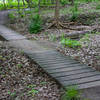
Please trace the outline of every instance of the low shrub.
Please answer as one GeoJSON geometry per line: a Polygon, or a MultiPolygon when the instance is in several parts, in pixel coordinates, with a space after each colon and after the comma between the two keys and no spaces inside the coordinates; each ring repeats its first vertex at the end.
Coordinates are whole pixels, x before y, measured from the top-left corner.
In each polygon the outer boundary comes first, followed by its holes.
{"type": "Polygon", "coordinates": [[[67,90],[63,96],[62,95],[62,100],[82,100],[80,98],[80,94],[76,87],[72,86],[69,87],[65,90],[67,90]]]}
{"type": "Polygon", "coordinates": [[[77,47],[81,47],[81,43],[79,41],[75,40],[67,39],[68,38],[64,38],[61,40],[61,44],[68,47],[73,48],[77,47]]]}
{"type": "Polygon", "coordinates": [[[39,8],[34,8],[34,12],[36,13],[39,12],[39,8]]]}
{"type": "Polygon", "coordinates": [[[100,9],[100,4],[97,4],[96,9],[100,9]]]}
{"type": "Polygon", "coordinates": [[[16,18],[15,14],[16,13],[12,12],[8,14],[8,18],[10,19],[10,23],[14,23],[16,18]]]}
{"type": "Polygon", "coordinates": [[[42,21],[39,15],[38,14],[36,15],[31,18],[31,22],[29,26],[29,31],[32,35],[33,32],[35,34],[41,31],[42,27],[42,21]]]}
{"type": "Polygon", "coordinates": [[[64,6],[69,3],[68,2],[67,0],[61,0],[60,2],[62,6],[64,6]]]}

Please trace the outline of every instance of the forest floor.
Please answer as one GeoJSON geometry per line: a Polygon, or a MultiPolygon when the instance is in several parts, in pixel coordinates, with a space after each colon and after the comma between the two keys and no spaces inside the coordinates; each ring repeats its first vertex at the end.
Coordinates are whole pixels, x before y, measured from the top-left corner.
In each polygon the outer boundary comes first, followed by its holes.
{"type": "Polygon", "coordinates": [[[61,95],[63,92],[63,91],[59,85],[50,77],[36,64],[24,55],[23,52],[22,52],[10,47],[9,46],[6,42],[1,42],[0,40],[0,100],[60,100],[61,95]]]}
{"type": "Polygon", "coordinates": [[[29,23],[29,14],[27,17],[23,18],[17,18],[16,21],[12,22],[10,21],[9,25],[6,25],[9,27],[24,35],[29,39],[34,40],[38,40],[36,41],[43,40],[43,41],[45,40],[53,43],[57,45],[56,46],[57,50],[63,53],[68,56],[70,56],[75,59],[92,67],[98,69],[96,70],[100,70],[100,60],[99,62],[100,56],[100,33],[100,10],[97,3],[83,3],[85,4],[80,4],[78,8],[79,9],[78,13],[79,12],[77,19],[73,22],[70,20],[71,16],[70,8],[71,9],[73,8],[69,6],[69,5],[64,8],[63,7],[60,11],[61,15],[61,21],[64,21],[68,23],[67,26],[73,28],[77,30],[63,29],[57,29],[53,28],[49,29],[45,28],[51,23],[47,22],[53,19],[50,18],[53,16],[53,11],[51,10],[44,10],[40,13],[43,15],[42,18],[46,23],[43,26],[45,30],[42,31],[38,34],[30,34],[28,30],[28,26],[30,25],[25,23],[29,23]],[[61,38],[63,34],[66,36],[70,34],[71,34],[72,37],[68,37],[66,38],[71,38],[80,42],[81,46],[81,48],[72,48],[64,46],[61,45],[61,38]],[[83,36],[82,33],[81,33],[77,35],[78,31],[79,33],[80,31],[86,34],[86,35],[83,36]],[[89,33],[86,31],[88,31],[92,34],[87,34],[89,33]],[[75,35],[74,37],[73,33],[74,31],[75,35]]]}
{"type": "MultiPolygon", "coordinates": [[[[38,68],[38,65],[33,62],[26,57],[23,53],[24,52],[17,52],[19,51],[15,49],[10,47],[4,42],[1,42],[0,40],[0,81],[1,79],[0,88],[0,99],[3,100],[3,99],[8,100],[62,100],[60,99],[62,92],[63,94],[62,88],[57,85],[55,81],[46,74],[42,69],[38,68]],[[11,62],[13,63],[8,63],[11,62]]],[[[100,39],[99,41],[100,35],[98,34],[93,34],[87,35],[81,39],[82,45],[84,45],[80,49],[65,47],[61,45],[60,44],[60,40],[58,39],[55,40],[57,41],[52,41],[53,40],[51,35],[49,35],[49,31],[51,34],[55,32],[55,31],[62,34],[63,31],[66,32],[66,30],[62,30],[50,29],[45,31],[47,32],[41,32],[41,34],[37,34],[33,35],[29,34],[27,25],[22,22],[24,22],[22,18],[20,21],[22,23],[19,23],[19,20],[12,24],[9,24],[9,28],[10,27],[15,30],[26,36],[30,39],[41,40],[46,40],[51,41],[57,46],[57,50],[58,50],[65,54],[75,58],[77,60],[81,60],[79,61],[87,64],[91,66],[93,64],[98,67],[96,68],[100,67],[96,64],[100,64],[99,60],[100,54],[100,49],[99,45],[100,39]],[[46,36],[46,38],[43,37],[46,36]]],[[[86,98],[90,98],[90,100],[100,100],[100,98],[99,93],[100,95],[99,87],[94,88],[85,90],[84,97],[86,98]]],[[[97,30],[100,28],[96,28],[97,30]]],[[[90,26],[92,25],[87,25],[90,26]]]]}

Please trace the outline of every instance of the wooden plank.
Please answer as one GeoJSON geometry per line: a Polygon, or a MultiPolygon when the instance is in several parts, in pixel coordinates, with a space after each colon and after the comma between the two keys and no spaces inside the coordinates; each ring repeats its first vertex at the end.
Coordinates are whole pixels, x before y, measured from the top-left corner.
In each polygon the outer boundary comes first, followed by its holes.
{"type": "MultiPolygon", "coordinates": [[[[35,57],[31,57],[39,60],[41,61],[46,60],[50,61],[48,60],[53,61],[58,59],[59,60],[64,60],[68,61],[72,59],[60,57],[59,56],[55,57],[56,56],[49,57],[43,56],[39,57],[37,56],[33,56],[35,57]]],[[[73,61],[75,61],[74,59],[73,61]]]]}
{"type": "Polygon", "coordinates": [[[28,54],[31,56],[41,57],[40,58],[43,56],[48,57],[48,56],[51,57],[53,56],[58,57],[56,56],[60,57],[69,58],[72,58],[68,56],[64,56],[63,54],[51,52],[49,50],[48,52],[40,53],[28,54]]]}
{"type": "Polygon", "coordinates": [[[66,73],[70,71],[79,70],[80,69],[82,70],[88,67],[86,66],[79,66],[75,67],[70,67],[68,68],[69,67],[65,68],[61,69],[63,68],[52,70],[44,68],[45,69],[51,74],[54,73],[62,72],[62,73],[66,71],[66,73]]]}
{"type": "Polygon", "coordinates": [[[59,79],[60,82],[65,86],[72,85],[76,85],[86,83],[100,80],[100,75],[95,75],[97,76],[93,76],[79,79],[71,80],[67,81],[63,81],[59,79]]]}
{"type": "Polygon", "coordinates": [[[61,63],[63,64],[59,63],[61,64],[55,65],[56,64],[49,65],[46,67],[43,68],[50,70],[48,69],[53,70],[65,68],[70,68],[68,67],[72,68],[70,67],[76,67],[81,66],[82,68],[85,67],[87,67],[83,65],[78,63],[78,64],[71,63],[69,64],[65,64],[61,63]]]}
{"type": "MultiPolygon", "coordinates": [[[[45,56],[45,58],[41,58],[41,59],[37,57],[34,57],[34,59],[36,59],[40,61],[41,62],[48,62],[52,61],[50,62],[59,61],[66,61],[64,62],[69,61],[73,62],[71,61],[73,60],[68,59],[64,58],[66,59],[62,58],[56,58],[48,59],[47,57],[47,60],[45,56]]],[[[72,61],[75,62],[75,60],[72,61]]],[[[77,61],[76,60],[76,62],[77,62],[77,61]]]]}
{"type": "Polygon", "coordinates": [[[69,57],[64,57],[61,55],[62,56],[58,55],[44,55],[46,54],[40,56],[34,55],[35,56],[30,55],[30,57],[42,60],[42,59],[47,60],[52,60],[59,59],[70,60],[75,61],[75,60],[69,57]]]}
{"type": "Polygon", "coordinates": [[[78,85],[77,84],[78,89],[85,89],[93,87],[97,87],[100,86],[100,80],[92,82],[91,82],[78,85]]]}
{"type": "MultiPolygon", "coordinates": [[[[53,56],[50,57],[49,55],[48,57],[44,56],[39,57],[37,56],[32,56],[34,57],[29,56],[33,59],[36,59],[42,61],[46,60],[47,61],[53,61],[58,60],[71,61],[76,61],[69,58],[60,57],[56,56],[57,57],[53,56]]],[[[77,62],[78,62],[78,61],[77,60],[77,62]]]]}
{"type": "MultiPolygon", "coordinates": [[[[57,60],[59,61],[55,60],[56,61],[50,61],[46,62],[45,60],[41,61],[37,59],[36,59],[39,63],[47,65],[50,64],[58,64],[56,63],[60,64],[61,63],[66,63],[64,62],[69,63],[73,62],[71,61],[67,61],[69,62],[62,60],[57,60]]],[[[72,63],[76,63],[78,62],[74,62],[72,63]]]]}
{"type": "Polygon", "coordinates": [[[95,71],[93,72],[87,72],[79,74],[66,76],[60,77],[55,78],[58,80],[64,81],[67,80],[65,81],[72,80],[88,77],[98,75],[100,75],[100,72],[95,71]]]}
{"type": "Polygon", "coordinates": [[[43,59],[43,58],[46,59],[44,58],[49,59],[54,59],[59,58],[64,59],[68,59],[75,60],[73,59],[72,58],[68,56],[64,56],[64,55],[58,52],[59,53],[52,52],[48,51],[50,52],[38,53],[29,54],[29,56],[34,58],[43,59]]]}
{"type": "Polygon", "coordinates": [[[51,61],[47,61],[45,60],[41,61],[38,59],[33,59],[36,60],[40,63],[45,65],[52,64],[56,64],[54,65],[58,64],[56,65],[65,63],[68,64],[73,64],[71,63],[77,64],[78,62],[77,61],[73,61],[69,60],[70,61],[60,60],[51,61]]]}
{"type": "MultiPolygon", "coordinates": [[[[74,67],[79,66],[81,64],[77,63],[78,64],[71,62],[73,63],[65,63],[55,64],[51,64],[45,65],[47,64],[42,64],[43,66],[41,67],[48,69],[57,69],[61,68],[74,67]]],[[[82,66],[83,65],[81,65],[81,66],[82,66]]]]}
{"type": "Polygon", "coordinates": [[[57,73],[53,73],[50,75],[56,78],[65,76],[72,75],[80,74],[88,72],[88,73],[96,71],[90,68],[86,68],[81,70],[76,70],[68,72],[64,71],[63,73],[61,72],[57,73]]]}
{"type": "Polygon", "coordinates": [[[39,53],[29,53],[30,57],[32,55],[33,56],[37,56],[35,55],[40,56],[41,56],[45,54],[46,55],[51,55],[55,54],[58,55],[62,55],[60,53],[55,50],[49,50],[51,51],[46,51],[42,53],[43,52],[39,53]]]}

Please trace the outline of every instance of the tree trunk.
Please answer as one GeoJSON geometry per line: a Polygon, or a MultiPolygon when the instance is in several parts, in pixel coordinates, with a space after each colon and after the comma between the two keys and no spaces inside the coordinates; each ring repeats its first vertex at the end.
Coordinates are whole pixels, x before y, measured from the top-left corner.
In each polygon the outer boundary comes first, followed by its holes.
{"type": "Polygon", "coordinates": [[[25,14],[26,16],[25,9],[25,2],[26,1],[22,0],[23,4],[24,15],[25,14]]]}
{"type": "Polygon", "coordinates": [[[41,0],[39,0],[38,5],[38,13],[40,16],[40,6],[41,0]]]}
{"type": "Polygon", "coordinates": [[[59,19],[60,15],[59,10],[60,5],[59,0],[56,0],[55,11],[53,24],[51,24],[49,28],[53,27],[53,26],[57,28],[62,28],[63,26],[59,19]]]}
{"type": "Polygon", "coordinates": [[[20,0],[17,0],[18,4],[18,11],[20,17],[20,0]]]}
{"type": "MultiPolygon", "coordinates": [[[[54,27],[53,26],[57,28],[60,29],[60,28],[66,28],[66,29],[69,29],[70,28],[65,26],[65,24],[63,22],[60,21],[59,17],[60,17],[59,9],[60,10],[60,3],[59,0],[56,0],[56,5],[55,5],[55,14],[54,14],[54,20],[53,23],[48,28],[54,27]]],[[[71,28],[70,29],[71,29],[71,28]]]]}
{"type": "Polygon", "coordinates": [[[55,16],[55,21],[58,22],[59,20],[59,0],[56,0],[55,11],[55,15],[54,18],[55,16]]]}

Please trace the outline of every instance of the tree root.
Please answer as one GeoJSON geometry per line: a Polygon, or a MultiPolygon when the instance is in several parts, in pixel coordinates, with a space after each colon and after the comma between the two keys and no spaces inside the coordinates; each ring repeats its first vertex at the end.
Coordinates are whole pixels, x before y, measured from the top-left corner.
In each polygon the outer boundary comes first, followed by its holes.
{"type": "MultiPolygon", "coordinates": [[[[59,22],[61,21],[53,21],[52,24],[47,28],[49,29],[53,27],[60,29],[65,29],[76,30],[75,28],[71,28],[65,25],[69,25],[70,24],[59,22]]],[[[72,23],[71,22],[71,24],[72,24],[72,23]]]]}

